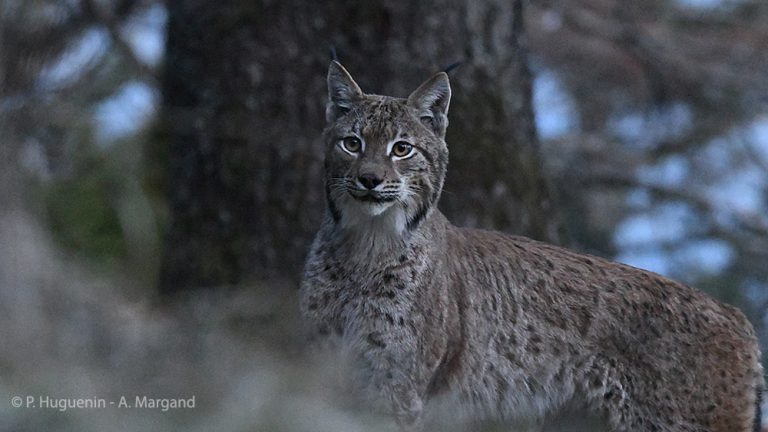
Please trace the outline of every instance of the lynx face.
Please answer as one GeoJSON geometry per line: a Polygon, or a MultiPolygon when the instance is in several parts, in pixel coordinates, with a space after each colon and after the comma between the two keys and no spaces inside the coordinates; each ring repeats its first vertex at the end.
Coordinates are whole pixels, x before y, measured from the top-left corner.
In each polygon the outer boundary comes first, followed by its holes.
{"type": "Polygon", "coordinates": [[[450,91],[447,76],[443,73],[435,75],[406,99],[364,94],[342,66],[334,61],[328,74],[329,100],[327,111],[328,125],[324,133],[325,144],[326,190],[329,208],[334,219],[348,227],[376,221],[390,221],[397,230],[413,229],[427,214],[439,198],[447,167],[448,151],[444,140],[450,91]]]}

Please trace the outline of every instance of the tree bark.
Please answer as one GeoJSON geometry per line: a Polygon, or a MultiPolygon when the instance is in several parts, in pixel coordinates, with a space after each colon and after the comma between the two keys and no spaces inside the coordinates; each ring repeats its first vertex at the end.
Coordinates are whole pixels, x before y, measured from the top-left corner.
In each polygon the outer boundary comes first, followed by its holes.
{"type": "Polygon", "coordinates": [[[453,93],[448,140],[452,160],[441,208],[457,223],[498,229],[557,242],[557,221],[541,167],[531,102],[531,76],[527,63],[521,1],[356,2],[350,1],[327,2],[228,0],[215,4],[201,0],[172,0],[168,2],[169,17],[167,55],[163,91],[168,150],[168,198],[170,214],[161,279],[161,291],[174,292],[192,287],[237,284],[252,278],[286,277],[297,280],[308,245],[323,213],[321,131],[324,126],[325,84],[329,45],[335,45],[342,61],[366,92],[403,97],[434,72],[459,59],[465,63],[452,77],[453,93]]]}

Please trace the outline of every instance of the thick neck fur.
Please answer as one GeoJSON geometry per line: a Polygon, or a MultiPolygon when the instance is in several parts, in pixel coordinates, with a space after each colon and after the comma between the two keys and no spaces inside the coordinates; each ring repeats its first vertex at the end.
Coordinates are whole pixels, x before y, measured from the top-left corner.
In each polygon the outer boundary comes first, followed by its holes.
{"type": "Polygon", "coordinates": [[[399,256],[410,245],[416,242],[425,241],[431,231],[435,221],[431,210],[418,227],[408,227],[406,215],[402,208],[395,206],[390,207],[377,214],[373,214],[363,207],[350,206],[342,209],[342,217],[338,220],[334,220],[330,215],[325,219],[323,230],[326,234],[325,241],[334,245],[336,254],[345,256],[347,262],[365,263],[373,264],[399,256]]]}

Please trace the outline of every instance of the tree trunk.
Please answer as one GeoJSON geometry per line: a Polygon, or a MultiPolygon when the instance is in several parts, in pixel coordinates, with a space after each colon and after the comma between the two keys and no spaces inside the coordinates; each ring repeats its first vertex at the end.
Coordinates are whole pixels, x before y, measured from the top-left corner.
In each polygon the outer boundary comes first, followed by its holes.
{"type": "Polygon", "coordinates": [[[324,126],[325,84],[328,45],[335,45],[342,61],[365,91],[404,97],[423,80],[446,65],[460,59],[466,63],[452,77],[453,93],[448,139],[452,160],[441,208],[457,223],[495,228],[547,240],[557,240],[556,224],[540,163],[531,104],[531,77],[525,60],[526,50],[522,16],[522,1],[366,2],[326,2],[227,0],[214,4],[201,0],[173,0],[168,3],[169,18],[166,72],[163,91],[169,167],[167,187],[170,215],[161,280],[162,291],[171,292],[192,287],[234,284],[252,278],[284,277],[298,279],[306,250],[323,212],[321,131],[324,126]]]}

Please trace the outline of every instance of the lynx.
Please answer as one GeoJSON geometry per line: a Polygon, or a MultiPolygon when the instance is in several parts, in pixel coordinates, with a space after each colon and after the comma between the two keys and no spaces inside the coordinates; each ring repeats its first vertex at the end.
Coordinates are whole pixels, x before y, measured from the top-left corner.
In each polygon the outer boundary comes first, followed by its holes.
{"type": "Polygon", "coordinates": [[[679,431],[747,432],[759,423],[758,404],[764,381],[754,329],[741,312],[683,284],[643,270],[524,238],[497,232],[454,227],[436,207],[447,171],[448,153],[445,137],[451,89],[445,72],[434,75],[405,99],[363,93],[342,65],[332,61],[328,74],[327,127],[324,131],[326,214],[309,254],[301,287],[300,309],[313,339],[333,339],[354,355],[357,374],[378,400],[386,402],[402,430],[422,430],[426,402],[449,395],[480,417],[502,419],[551,417],[569,403],[577,403],[605,421],[611,431],[679,431]]]}

